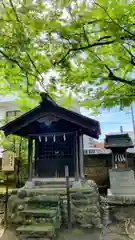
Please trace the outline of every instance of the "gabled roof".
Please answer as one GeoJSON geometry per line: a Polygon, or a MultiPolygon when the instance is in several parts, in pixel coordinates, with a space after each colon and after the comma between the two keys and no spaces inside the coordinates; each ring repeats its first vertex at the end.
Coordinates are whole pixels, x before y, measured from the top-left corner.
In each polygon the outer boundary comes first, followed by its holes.
{"type": "Polygon", "coordinates": [[[27,127],[27,134],[23,136],[28,136],[28,130],[31,125],[33,127],[35,123],[35,125],[40,124],[38,120],[44,117],[47,113],[53,114],[59,118],[65,120],[69,123],[74,124],[72,125],[77,126],[82,133],[90,136],[94,138],[98,138],[101,132],[100,131],[100,127],[99,122],[90,118],[84,116],[80,114],[64,108],[57,105],[55,101],[52,100],[50,96],[47,95],[49,94],[42,93],[41,96],[42,100],[40,104],[38,106],[24,114],[0,128],[0,130],[4,130],[5,135],[13,134],[17,135],[22,136],[22,132],[26,132],[25,131],[27,127]]]}
{"type": "Polygon", "coordinates": [[[133,143],[131,139],[128,134],[129,133],[121,133],[119,134],[112,134],[106,135],[105,142],[105,148],[109,149],[110,147],[110,149],[115,148],[131,148],[133,147],[133,143]]]}

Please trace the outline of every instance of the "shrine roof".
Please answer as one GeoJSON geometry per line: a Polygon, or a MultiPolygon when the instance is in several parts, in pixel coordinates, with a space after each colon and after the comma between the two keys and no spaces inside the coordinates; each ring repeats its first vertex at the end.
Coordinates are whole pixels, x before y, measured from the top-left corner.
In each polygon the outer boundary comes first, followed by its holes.
{"type": "Polygon", "coordinates": [[[112,134],[106,135],[105,142],[105,147],[106,149],[119,148],[130,148],[134,147],[133,144],[132,139],[130,138],[128,133],[121,133],[119,134],[112,134]]]}
{"type": "MultiPolygon", "coordinates": [[[[30,133],[34,133],[35,129],[37,128],[37,132],[40,128],[41,131],[41,121],[43,126],[43,120],[46,116],[50,114],[54,116],[58,119],[62,120],[64,124],[66,123],[69,129],[71,124],[73,130],[74,129],[79,130],[81,134],[85,134],[94,138],[98,139],[98,138],[101,133],[100,129],[100,125],[98,121],[92,119],[75,112],[62,107],[57,104],[56,103],[48,94],[42,93],[41,96],[42,100],[38,106],[27,112],[22,115],[14,120],[1,127],[0,130],[3,130],[6,136],[12,134],[24,137],[28,137],[30,133]]],[[[43,128],[47,130],[47,126],[43,128]]],[[[60,123],[61,127],[62,127],[61,122],[60,123]]]]}

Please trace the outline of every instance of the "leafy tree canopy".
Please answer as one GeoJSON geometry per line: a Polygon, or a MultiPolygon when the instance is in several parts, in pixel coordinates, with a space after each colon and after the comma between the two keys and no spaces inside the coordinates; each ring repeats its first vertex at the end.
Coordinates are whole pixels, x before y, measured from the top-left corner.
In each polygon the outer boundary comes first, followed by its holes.
{"type": "Polygon", "coordinates": [[[135,99],[135,83],[134,76],[135,61],[134,57],[135,51],[135,1],[119,0],[83,0],[79,1],[59,0],[19,0],[4,0],[0,2],[0,84],[1,88],[0,93],[3,94],[11,92],[18,92],[20,98],[25,102],[28,97],[33,98],[37,101],[39,97],[39,88],[45,90],[58,99],[68,93],[67,104],[72,93],[78,100],[81,105],[89,108],[102,106],[103,107],[111,107],[117,105],[122,107],[127,106],[135,99]],[[54,72],[47,82],[47,76],[51,75],[50,72],[54,72]]]}

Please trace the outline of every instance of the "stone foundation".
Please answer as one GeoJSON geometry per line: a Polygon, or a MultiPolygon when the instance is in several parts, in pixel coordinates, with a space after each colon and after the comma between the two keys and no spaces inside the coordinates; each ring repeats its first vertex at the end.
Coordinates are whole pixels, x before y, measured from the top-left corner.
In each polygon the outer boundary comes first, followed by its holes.
{"type": "MultiPolygon", "coordinates": [[[[21,189],[17,192],[14,192],[9,199],[8,210],[8,220],[11,225],[15,227],[20,227],[16,230],[20,235],[23,231],[25,232],[24,236],[27,235],[26,232],[31,232],[35,225],[37,226],[37,232],[39,229],[43,235],[45,231],[41,231],[41,230],[45,229],[38,228],[39,224],[46,226],[46,224],[49,224],[49,229],[52,228],[56,235],[56,230],[60,229],[61,225],[67,227],[68,222],[67,207],[67,203],[66,188],[53,188],[49,187],[51,188],[21,189]],[[29,228],[25,229],[28,224],[29,228]]],[[[101,221],[100,206],[99,199],[99,195],[98,190],[96,184],[92,181],[87,182],[83,182],[81,188],[70,188],[70,194],[71,216],[71,221],[73,226],[78,226],[82,228],[90,228],[94,226],[98,228],[102,228],[101,221]]],[[[33,236],[38,233],[33,232],[33,236]]],[[[48,234],[53,234],[49,232],[48,234]]]]}
{"type": "MultiPolygon", "coordinates": [[[[71,205],[72,221],[72,225],[78,225],[83,228],[90,228],[94,226],[95,226],[98,228],[102,227],[101,226],[101,219],[100,210],[99,199],[99,195],[97,191],[93,191],[89,189],[83,190],[79,190],[78,188],[78,190],[71,193],[71,205]]],[[[66,199],[61,199],[62,219],[64,224],[67,224],[67,219],[68,221],[67,214],[67,205],[66,196],[63,197],[66,199]]]]}

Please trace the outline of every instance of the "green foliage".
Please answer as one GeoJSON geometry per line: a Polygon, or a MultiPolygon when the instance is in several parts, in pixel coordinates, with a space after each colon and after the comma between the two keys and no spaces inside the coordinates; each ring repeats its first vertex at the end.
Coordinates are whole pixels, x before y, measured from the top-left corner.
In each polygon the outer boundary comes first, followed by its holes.
{"type": "MultiPolygon", "coordinates": [[[[0,132],[0,144],[4,150],[8,150],[15,151],[16,156],[15,163],[15,172],[12,174],[11,175],[9,180],[10,180],[11,185],[13,184],[17,186],[18,187],[23,184],[27,178],[27,164],[28,166],[27,154],[28,150],[27,145],[27,139],[24,139],[14,135],[10,135],[7,137],[6,138],[3,132],[0,132]]],[[[8,122],[14,119],[14,117],[7,118],[2,120],[1,119],[1,124],[3,125],[8,122]]],[[[0,172],[0,179],[5,179],[5,174],[2,172],[0,172]]],[[[16,117],[18,117],[17,115],[16,117]]]]}
{"type": "Polygon", "coordinates": [[[122,108],[129,105],[135,100],[134,93],[135,84],[134,75],[135,59],[134,61],[135,46],[134,42],[135,38],[135,28],[134,17],[135,1],[129,1],[121,0],[71,1],[66,0],[60,1],[50,0],[46,2],[45,0],[29,1],[21,1],[12,0],[8,1],[1,1],[0,6],[0,29],[0,83],[1,87],[0,94],[12,93],[17,92],[18,94],[17,100],[20,104],[20,108],[24,111],[32,107],[36,103],[39,98],[39,91],[38,86],[47,91],[57,99],[61,97],[67,98],[64,104],[68,105],[70,101],[70,94],[67,94],[67,90],[75,95],[82,106],[90,108],[107,107],[118,105],[122,108]],[[52,69],[56,75],[48,82],[45,75],[52,69]],[[33,98],[36,102],[28,100],[33,98]]]}

